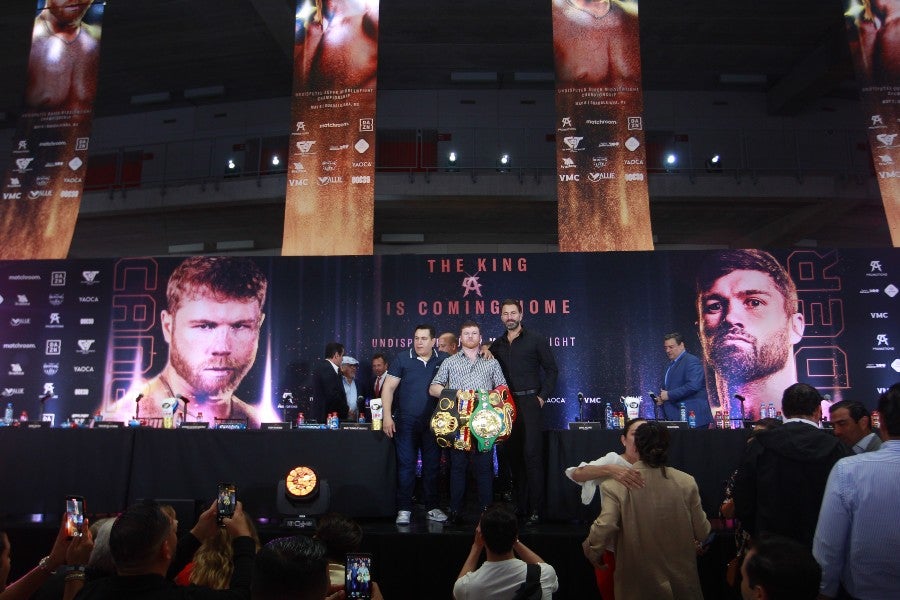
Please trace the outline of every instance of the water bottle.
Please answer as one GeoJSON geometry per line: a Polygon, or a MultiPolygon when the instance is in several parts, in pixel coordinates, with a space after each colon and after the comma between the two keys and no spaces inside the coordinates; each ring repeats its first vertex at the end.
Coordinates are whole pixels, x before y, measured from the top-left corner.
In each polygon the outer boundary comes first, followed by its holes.
{"type": "Polygon", "coordinates": [[[690,428],[696,428],[696,419],[695,412],[691,410],[688,416],[688,423],[690,428]]]}
{"type": "Polygon", "coordinates": [[[605,412],[605,429],[613,429],[613,413],[612,408],[610,403],[606,403],[605,412]]]}
{"type": "Polygon", "coordinates": [[[688,420],[687,417],[687,411],[686,406],[684,402],[680,402],[682,403],[679,403],[679,411],[680,421],[685,422],[688,420]]]}
{"type": "Polygon", "coordinates": [[[716,426],[717,429],[723,429],[724,427],[724,422],[723,415],[721,410],[717,410],[715,414],[715,418],[716,426]]]}
{"type": "Polygon", "coordinates": [[[775,406],[773,402],[768,403],[768,413],[765,417],[772,418],[776,418],[776,413],[775,406]]]}
{"type": "Polygon", "coordinates": [[[731,423],[729,412],[727,409],[723,411],[723,428],[726,429],[730,429],[732,428],[731,423]]]}
{"type": "Polygon", "coordinates": [[[6,425],[10,425],[14,419],[14,410],[12,402],[8,402],[5,411],[3,420],[6,425]]]}

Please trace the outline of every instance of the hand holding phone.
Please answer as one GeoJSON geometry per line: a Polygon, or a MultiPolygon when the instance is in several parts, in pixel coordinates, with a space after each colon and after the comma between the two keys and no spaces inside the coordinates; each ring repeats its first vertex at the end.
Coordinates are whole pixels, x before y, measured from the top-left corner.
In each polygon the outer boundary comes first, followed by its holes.
{"type": "Polygon", "coordinates": [[[221,527],[224,523],[224,519],[232,517],[234,515],[236,504],[236,488],[234,483],[218,483],[217,504],[217,522],[221,527]]]}
{"type": "Polygon", "coordinates": [[[372,598],[372,584],[371,577],[372,555],[365,553],[348,553],[346,558],[345,577],[345,595],[346,599],[368,600],[372,598]]]}
{"type": "Polygon", "coordinates": [[[84,512],[84,497],[71,495],[66,497],[66,530],[68,539],[72,539],[83,535],[84,512]]]}

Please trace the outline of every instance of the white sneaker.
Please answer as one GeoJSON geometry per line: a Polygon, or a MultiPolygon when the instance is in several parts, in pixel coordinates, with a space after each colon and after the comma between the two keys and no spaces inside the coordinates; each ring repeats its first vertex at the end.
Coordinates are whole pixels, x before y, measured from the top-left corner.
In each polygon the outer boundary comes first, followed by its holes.
{"type": "Polygon", "coordinates": [[[427,519],[429,520],[443,523],[448,519],[447,515],[439,508],[431,509],[427,514],[427,519]]]}
{"type": "Polygon", "coordinates": [[[411,511],[402,510],[398,512],[395,523],[399,525],[406,525],[410,524],[411,511]]]}

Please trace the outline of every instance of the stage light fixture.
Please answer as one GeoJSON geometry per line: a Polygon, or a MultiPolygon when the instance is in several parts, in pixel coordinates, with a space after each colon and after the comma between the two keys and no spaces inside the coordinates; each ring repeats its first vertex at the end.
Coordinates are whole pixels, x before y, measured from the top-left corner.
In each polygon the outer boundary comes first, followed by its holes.
{"type": "Polygon", "coordinates": [[[447,157],[446,172],[459,172],[458,161],[458,155],[455,150],[448,151],[447,157]]]}
{"type": "Polygon", "coordinates": [[[667,166],[671,167],[676,165],[677,163],[677,156],[674,154],[669,153],[666,157],[666,162],[667,166]]]}
{"type": "Polygon", "coordinates": [[[497,159],[497,172],[504,173],[509,172],[511,164],[511,158],[508,153],[504,153],[497,159]]]}
{"type": "Polygon", "coordinates": [[[278,166],[280,163],[280,159],[278,155],[277,154],[272,156],[271,162],[272,166],[278,166]]]}
{"type": "Polygon", "coordinates": [[[227,162],[227,169],[232,170],[236,169],[236,164],[233,159],[229,158],[227,162]]]}
{"type": "Polygon", "coordinates": [[[722,160],[720,154],[714,153],[706,159],[705,163],[706,171],[710,173],[717,173],[722,172],[722,160]]]}
{"type": "Polygon", "coordinates": [[[307,465],[298,465],[289,471],[277,484],[276,499],[276,505],[279,512],[284,518],[284,526],[303,529],[315,528],[315,517],[329,512],[331,492],[328,481],[320,478],[319,474],[311,467],[307,465]]]}

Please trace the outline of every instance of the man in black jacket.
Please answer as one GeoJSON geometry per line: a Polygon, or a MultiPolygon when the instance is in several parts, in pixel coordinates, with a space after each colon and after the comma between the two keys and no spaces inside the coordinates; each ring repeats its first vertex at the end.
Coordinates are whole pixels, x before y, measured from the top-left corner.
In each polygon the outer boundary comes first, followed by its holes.
{"type": "Polygon", "coordinates": [[[759,432],[749,444],[735,477],[734,501],[736,514],[746,530],[756,537],[765,532],[789,537],[811,548],[823,495],[830,471],[836,462],[850,453],[837,438],[820,428],[822,397],[816,389],[806,384],[798,383],[790,386],[783,392],[782,403],[785,419],[783,426],[759,432]]]}
{"type": "Polygon", "coordinates": [[[505,327],[505,334],[495,339],[489,348],[490,352],[500,363],[504,375],[516,402],[517,414],[511,437],[505,444],[498,445],[498,456],[500,460],[501,482],[507,475],[506,471],[511,470],[513,486],[516,492],[518,508],[521,515],[527,515],[528,524],[538,524],[543,507],[545,480],[543,464],[543,424],[541,409],[555,387],[558,374],[558,368],[547,339],[541,334],[522,326],[522,307],[519,301],[512,299],[504,299],[501,305],[501,318],[505,327]]]}

